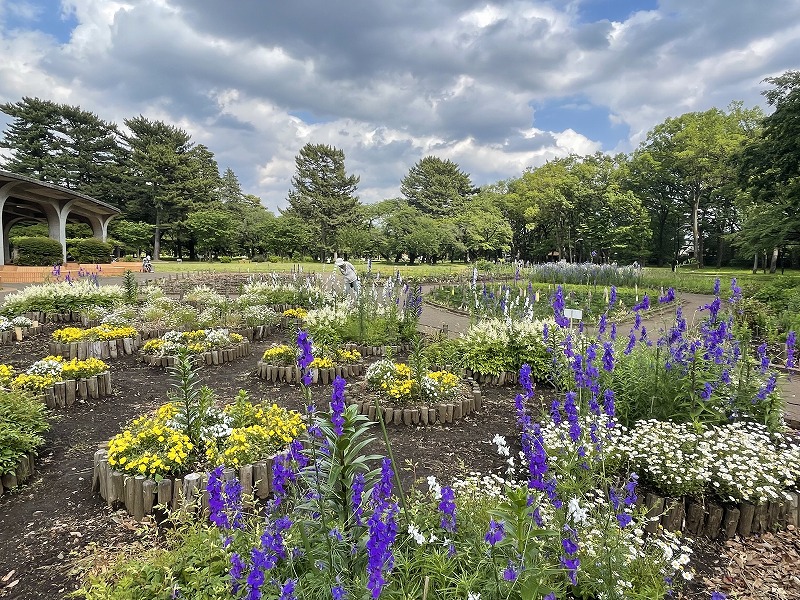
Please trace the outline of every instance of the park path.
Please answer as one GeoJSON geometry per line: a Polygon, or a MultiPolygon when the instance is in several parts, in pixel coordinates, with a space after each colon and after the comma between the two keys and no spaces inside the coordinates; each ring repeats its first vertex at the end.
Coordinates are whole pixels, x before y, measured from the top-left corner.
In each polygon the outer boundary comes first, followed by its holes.
{"type": "MultiPolygon", "coordinates": [[[[470,325],[469,315],[441,308],[426,302],[420,320],[421,331],[428,332],[446,330],[450,337],[456,337],[460,334],[466,332],[470,325]]],[[[790,376],[783,375],[779,380],[779,389],[785,401],[785,419],[793,428],[800,428],[800,372],[796,371],[790,376]]],[[[701,308],[713,301],[714,297],[710,295],[689,293],[679,293],[678,297],[684,317],[689,327],[698,325],[707,315],[701,308]]],[[[666,327],[672,327],[674,314],[672,310],[655,310],[655,314],[642,319],[642,325],[646,328],[651,339],[659,338],[666,327]]],[[[623,321],[619,327],[620,335],[626,335],[631,325],[631,321],[623,321]]],[[[434,286],[423,286],[424,292],[434,286]]]]}

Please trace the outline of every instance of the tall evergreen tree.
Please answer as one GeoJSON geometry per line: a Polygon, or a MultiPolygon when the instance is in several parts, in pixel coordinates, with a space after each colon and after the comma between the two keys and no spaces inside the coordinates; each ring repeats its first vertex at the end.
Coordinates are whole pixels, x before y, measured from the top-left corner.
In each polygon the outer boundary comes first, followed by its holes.
{"type": "Polygon", "coordinates": [[[282,213],[296,216],[306,220],[314,233],[318,249],[318,255],[324,260],[328,253],[338,249],[335,246],[338,231],[343,227],[357,225],[363,222],[360,201],[355,194],[360,178],[354,175],[347,176],[344,163],[345,159],[344,151],[328,145],[308,143],[302,148],[296,158],[296,173],[292,180],[293,187],[288,196],[289,207],[282,213]]]}
{"type": "Polygon", "coordinates": [[[56,129],[59,119],[59,110],[57,105],[53,102],[36,98],[24,97],[21,101],[14,103],[7,103],[0,105],[0,110],[13,118],[0,144],[1,147],[11,150],[11,157],[2,164],[6,170],[40,180],[58,183],[54,170],[53,160],[57,151],[56,129]]]}
{"type": "Polygon", "coordinates": [[[434,217],[451,216],[463,208],[467,200],[477,192],[468,174],[460,170],[457,164],[449,160],[443,160],[434,156],[429,156],[422,159],[415,164],[401,182],[401,191],[410,205],[426,214],[434,217]]]}

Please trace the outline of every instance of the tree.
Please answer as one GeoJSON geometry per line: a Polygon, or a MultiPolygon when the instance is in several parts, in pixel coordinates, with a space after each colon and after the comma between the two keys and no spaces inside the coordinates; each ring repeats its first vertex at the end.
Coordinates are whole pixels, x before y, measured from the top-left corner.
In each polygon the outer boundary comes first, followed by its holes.
{"type": "Polygon", "coordinates": [[[343,227],[359,224],[363,221],[358,198],[354,196],[360,177],[346,174],[344,162],[345,158],[343,151],[327,145],[309,143],[305,145],[295,159],[296,173],[292,179],[293,189],[289,192],[288,199],[289,207],[282,213],[303,219],[308,223],[314,234],[318,255],[324,260],[328,253],[334,251],[337,232],[343,227]]]}
{"type": "Polygon", "coordinates": [[[0,105],[0,110],[14,117],[0,145],[11,150],[11,156],[4,165],[8,170],[76,190],[106,202],[120,206],[129,191],[124,168],[129,155],[120,143],[121,136],[116,125],[101,120],[96,114],[71,106],[27,97],[18,102],[0,105]]]}
{"type": "Polygon", "coordinates": [[[639,148],[653,155],[653,165],[659,165],[662,179],[670,179],[676,196],[689,208],[694,254],[699,268],[704,265],[704,232],[702,228],[703,213],[711,210],[712,198],[731,203],[730,195],[718,195],[719,190],[735,180],[736,174],[732,162],[732,158],[748,138],[753,135],[760,114],[757,109],[744,109],[740,103],[733,103],[727,113],[716,108],[703,112],[687,113],[676,118],[669,118],[649,132],[646,140],[639,148]]]}
{"type": "Polygon", "coordinates": [[[138,257],[141,253],[142,248],[149,248],[153,235],[153,226],[143,222],[134,222],[122,219],[114,219],[110,225],[110,234],[113,239],[119,241],[127,247],[135,250],[138,257]]]}
{"type": "Polygon", "coordinates": [[[216,208],[195,211],[188,215],[187,222],[188,228],[196,240],[197,250],[203,253],[207,253],[214,257],[228,253],[234,247],[235,241],[236,224],[231,214],[227,211],[216,208]]]}
{"type": "MultiPolygon", "coordinates": [[[[761,132],[744,148],[739,164],[739,180],[748,192],[742,203],[744,217],[740,233],[735,236],[734,243],[752,256],[761,251],[800,243],[800,71],[788,71],[781,76],[764,79],[774,87],[764,92],[768,103],[776,109],[772,114],[763,119],[761,132]]],[[[774,272],[776,266],[774,261],[770,269],[774,272]]]]}
{"type": "Polygon", "coordinates": [[[467,223],[465,244],[468,250],[474,252],[474,256],[489,258],[500,258],[511,249],[511,243],[513,236],[513,231],[497,205],[493,202],[494,198],[491,192],[480,192],[478,196],[469,202],[464,211],[467,223]]]}
{"type": "Polygon", "coordinates": [[[401,182],[401,191],[410,205],[426,214],[434,217],[451,216],[462,209],[466,201],[477,191],[473,185],[468,174],[461,171],[456,163],[433,156],[429,156],[422,159],[415,164],[401,182]]]}
{"type": "Polygon", "coordinates": [[[173,228],[172,236],[178,253],[184,243],[189,245],[191,258],[194,258],[194,240],[184,237],[188,229],[176,227],[194,207],[195,202],[206,204],[214,198],[214,193],[219,187],[219,172],[212,152],[203,145],[194,146],[188,133],[183,130],[159,121],[153,121],[141,116],[124,121],[132,133],[126,138],[131,149],[131,175],[136,184],[137,193],[126,212],[129,218],[142,218],[154,224],[153,258],[157,259],[160,255],[162,230],[173,228]]]}

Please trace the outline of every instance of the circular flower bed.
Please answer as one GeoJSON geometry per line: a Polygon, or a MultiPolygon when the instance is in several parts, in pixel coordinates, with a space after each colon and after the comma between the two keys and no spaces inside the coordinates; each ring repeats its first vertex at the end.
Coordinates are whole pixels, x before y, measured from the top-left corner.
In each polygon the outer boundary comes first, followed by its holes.
{"type": "MultiPolygon", "coordinates": [[[[316,356],[308,366],[311,374],[311,383],[319,383],[326,384],[330,383],[338,376],[346,379],[363,375],[364,371],[361,354],[356,350],[349,348],[336,348],[325,356],[316,356]]],[[[299,383],[302,375],[297,365],[298,357],[298,348],[283,344],[269,346],[258,363],[256,374],[261,378],[270,381],[293,383],[299,383]]]]}
{"type": "Polygon", "coordinates": [[[102,324],[95,327],[84,329],[76,327],[67,327],[54,331],[52,335],[54,340],[50,345],[49,351],[51,355],[58,355],[71,359],[75,358],[82,359],[92,357],[105,359],[114,358],[121,354],[133,354],[138,348],[141,343],[141,337],[135,328],[128,326],[116,326],[108,324],[102,324]]]}
{"type": "Polygon", "coordinates": [[[151,366],[171,366],[175,364],[177,356],[183,352],[196,357],[196,361],[206,365],[215,365],[232,361],[250,354],[251,350],[249,342],[242,335],[231,332],[227,329],[203,329],[188,332],[168,331],[159,338],[148,340],[142,347],[142,359],[151,366]]]}
{"type": "Polygon", "coordinates": [[[98,398],[112,395],[110,372],[107,365],[103,361],[93,357],[83,360],[74,359],[67,361],[61,356],[50,355],[34,363],[23,373],[17,374],[11,365],[0,365],[0,386],[17,391],[26,391],[44,395],[46,405],[50,408],[70,406],[78,399],[98,398]]]}

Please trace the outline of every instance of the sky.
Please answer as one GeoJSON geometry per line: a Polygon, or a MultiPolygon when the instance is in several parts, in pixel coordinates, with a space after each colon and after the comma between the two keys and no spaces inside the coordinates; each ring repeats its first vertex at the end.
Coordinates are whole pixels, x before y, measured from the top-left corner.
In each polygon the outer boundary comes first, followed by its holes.
{"type": "MultiPolygon", "coordinates": [[[[399,196],[400,181],[421,158],[431,155],[456,162],[479,186],[519,176],[526,170],[562,156],[633,151],[655,125],[684,113],[726,107],[735,100],[770,111],[760,93],[769,87],[762,79],[800,67],[800,0],[551,0],[547,1],[399,0],[0,0],[0,102],[16,102],[27,96],[76,105],[122,127],[124,119],[141,115],[180,127],[214,153],[221,171],[231,167],[245,192],[256,195],[273,212],[285,207],[298,152],[307,143],[331,145],[344,150],[347,173],[360,176],[358,195],[365,204],[399,196]]],[[[0,129],[5,130],[9,117],[0,113],[0,129]]]]}

